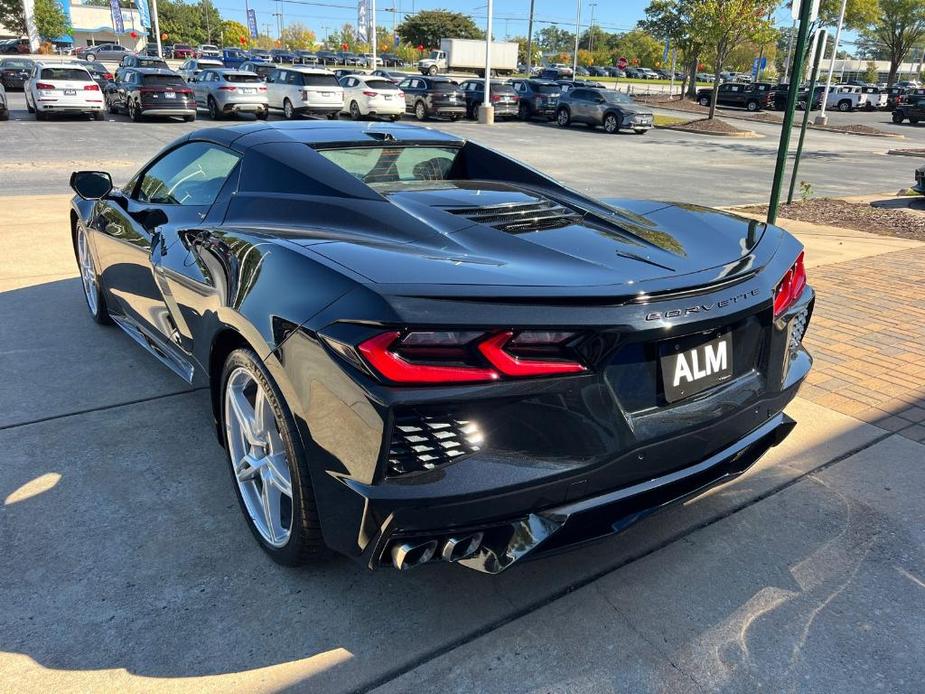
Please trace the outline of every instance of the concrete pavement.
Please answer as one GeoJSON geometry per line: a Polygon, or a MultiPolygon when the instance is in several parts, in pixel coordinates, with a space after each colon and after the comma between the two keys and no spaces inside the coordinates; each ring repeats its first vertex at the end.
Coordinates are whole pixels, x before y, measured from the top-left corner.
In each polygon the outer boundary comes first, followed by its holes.
{"type": "MultiPolygon", "coordinates": [[[[340,558],[308,569],[284,570],[268,561],[249,536],[235,501],[224,457],[212,435],[206,393],[189,389],[116,330],[97,326],[87,318],[66,234],[66,197],[0,198],[0,262],[0,305],[0,448],[5,454],[0,476],[0,690],[30,691],[281,691],[423,690],[540,691],[756,690],[908,691],[925,678],[925,638],[922,495],[925,446],[803,398],[788,410],[801,423],[787,440],[737,482],[654,517],[612,540],[489,577],[441,564],[402,574],[387,570],[371,573],[340,558]]],[[[849,234],[838,245],[816,245],[817,273],[838,270],[847,253],[873,261],[919,250],[888,249],[849,234]]]]}

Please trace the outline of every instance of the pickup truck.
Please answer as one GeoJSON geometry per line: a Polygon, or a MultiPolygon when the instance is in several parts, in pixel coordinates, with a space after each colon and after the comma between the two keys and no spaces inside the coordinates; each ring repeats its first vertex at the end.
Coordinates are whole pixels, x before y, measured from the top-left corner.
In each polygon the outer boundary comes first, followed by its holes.
{"type": "Polygon", "coordinates": [[[826,108],[831,109],[836,109],[842,112],[847,112],[867,107],[868,95],[863,92],[863,88],[859,86],[842,84],[844,85],[834,85],[830,90],[826,104],[826,108]]]}

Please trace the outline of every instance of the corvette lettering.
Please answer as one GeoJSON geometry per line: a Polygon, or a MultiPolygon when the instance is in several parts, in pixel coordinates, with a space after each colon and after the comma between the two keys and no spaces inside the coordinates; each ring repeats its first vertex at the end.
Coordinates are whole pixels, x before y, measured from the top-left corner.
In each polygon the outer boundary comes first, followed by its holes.
{"type": "Polygon", "coordinates": [[[715,302],[699,304],[682,309],[673,309],[663,312],[659,311],[648,313],[645,318],[647,321],[662,320],[684,317],[693,314],[705,313],[713,310],[717,308],[722,308],[761,294],[761,290],[756,288],[749,291],[715,302]]]}

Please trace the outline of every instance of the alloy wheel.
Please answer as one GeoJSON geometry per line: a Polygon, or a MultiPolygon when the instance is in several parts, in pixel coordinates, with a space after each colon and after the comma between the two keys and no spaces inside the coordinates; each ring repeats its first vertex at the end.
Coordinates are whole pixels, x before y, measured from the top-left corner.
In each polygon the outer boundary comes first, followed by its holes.
{"type": "Polygon", "coordinates": [[[293,119],[294,115],[294,110],[292,104],[287,98],[284,102],[284,117],[289,120],[293,119]]]}
{"type": "Polygon", "coordinates": [[[289,541],[293,523],[293,495],[289,461],[275,414],[263,388],[247,368],[237,367],[228,377],[225,388],[224,403],[226,440],[236,482],[246,509],[257,532],[272,547],[282,547],[289,541]]]}
{"type": "Polygon", "coordinates": [[[217,105],[214,99],[210,96],[208,100],[208,108],[209,114],[211,119],[215,120],[219,119],[219,115],[217,105]]]}
{"type": "Polygon", "coordinates": [[[557,116],[557,121],[558,125],[564,127],[569,125],[570,118],[568,112],[564,108],[559,110],[557,116]]]}
{"type": "Polygon", "coordinates": [[[616,117],[612,114],[608,114],[605,118],[604,123],[604,128],[606,132],[612,134],[618,131],[618,125],[616,117]]]}
{"type": "Polygon", "coordinates": [[[353,120],[358,120],[361,118],[361,114],[358,105],[356,101],[352,101],[350,107],[350,115],[353,120]]]}
{"type": "Polygon", "coordinates": [[[423,102],[418,101],[415,107],[415,114],[418,120],[424,121],[426,117],[426,110],[423,102]]]}
{"type": "Polygon", "coordinates": [[[79,227],[77,234],[77,240],[78,260],[81,279],[88,307],[92,315],[96,316],[99,310],[98,303],[98,292],[97,277],[93,260],[92,255],[89,249],[85,231],[79,227]]]}

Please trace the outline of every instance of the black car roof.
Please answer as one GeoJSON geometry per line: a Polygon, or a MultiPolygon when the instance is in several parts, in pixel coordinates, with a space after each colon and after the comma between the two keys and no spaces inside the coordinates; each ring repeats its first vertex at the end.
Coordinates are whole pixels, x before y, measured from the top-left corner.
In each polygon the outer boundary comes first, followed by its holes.
{"type": "Polygon", "coordinates": [[[172,70],[160,68],[147,68],[133,67],[128,70],[144,75],[167,75],[181,77],[172,70]]]}

